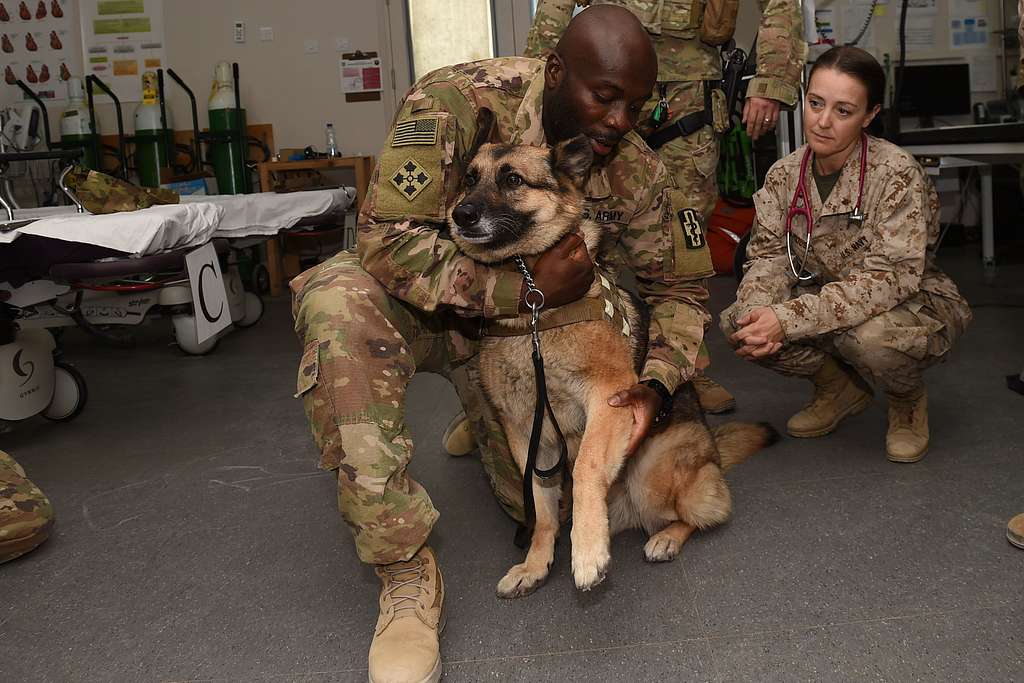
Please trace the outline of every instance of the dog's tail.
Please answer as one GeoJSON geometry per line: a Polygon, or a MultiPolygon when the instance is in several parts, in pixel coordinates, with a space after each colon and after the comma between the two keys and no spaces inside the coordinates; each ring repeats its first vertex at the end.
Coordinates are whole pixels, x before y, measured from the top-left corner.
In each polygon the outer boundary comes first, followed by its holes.
{"type": "Polygon", "coordinates": [[[741,463],[758,451],[777,442],[780,437],[778,432],[769,424],[764,422],[758,423],[731,422],[712,427],[712,432],[720,455],[722,471],[726,471],[732,467],[741,463]]]}

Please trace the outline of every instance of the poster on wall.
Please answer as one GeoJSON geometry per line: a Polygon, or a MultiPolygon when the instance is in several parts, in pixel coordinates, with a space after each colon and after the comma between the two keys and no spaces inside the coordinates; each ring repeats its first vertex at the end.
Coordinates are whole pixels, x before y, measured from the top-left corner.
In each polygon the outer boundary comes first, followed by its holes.
{"type": "Polygon", "coordinates": [[[950,30],[950,48],[955,49],[983,49],[989,46],[989,29],[987,8],[985,0],[952,0],[950,4],[949,26],[950,30]]]}
{"type": "Polygon", "coordinates": [[[10,104],[28,99],[16,84],[19,79],[44,100],[66,100],[66,88],[62,83],[71,77],[71,62],[69,52],[71,24],[69,0],[0,0],[0,62],[3,66],[3,91],[0,97],[0,104],[10,104]]]}
{"type": "Polygon", "coordinates": [[[82,33],[84,70],[86,75],[95,74],[124,102],[142,101],[141,75],[146,71],[165,67],[163,0],[80,0],[80,20],[82,33]]]}

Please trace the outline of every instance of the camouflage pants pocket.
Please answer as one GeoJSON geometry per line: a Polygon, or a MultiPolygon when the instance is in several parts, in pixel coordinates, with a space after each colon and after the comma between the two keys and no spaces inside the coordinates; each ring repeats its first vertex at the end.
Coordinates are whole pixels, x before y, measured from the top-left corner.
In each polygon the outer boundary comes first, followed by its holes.
{"type": "Polygon", "coordinates": [[[686,207],[698,210],[706,221],[713,209],[718,196],[717,178],[716,171],[719,153],[718,140],[711,128],[706,126],[690,136],[677,138],[661,147],[659,153],[666,167],[685,199],[686,207]]]}

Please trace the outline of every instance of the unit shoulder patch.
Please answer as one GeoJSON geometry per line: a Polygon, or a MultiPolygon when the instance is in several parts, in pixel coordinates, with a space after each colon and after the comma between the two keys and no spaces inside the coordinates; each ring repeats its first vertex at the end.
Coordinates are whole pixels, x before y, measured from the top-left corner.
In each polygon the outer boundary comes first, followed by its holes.
{"type": "Polygon", "coordinates": [[[390,175],[390,181],[393,186],[398,189],[402,196],[411,201],[416,197],[431,183],[432,179],[428,172],[417,162],[410,157],[405,160],[399,167],[393,170],[390,175]]]}
{"type": "Polygon", "coordinates": [[[678,216],[683,233],[686,248],[692,250],[699,249],[703,247],[705,243],[702,230],[699,216],[695,210],[687,208],[678,211],[678,216]]]}

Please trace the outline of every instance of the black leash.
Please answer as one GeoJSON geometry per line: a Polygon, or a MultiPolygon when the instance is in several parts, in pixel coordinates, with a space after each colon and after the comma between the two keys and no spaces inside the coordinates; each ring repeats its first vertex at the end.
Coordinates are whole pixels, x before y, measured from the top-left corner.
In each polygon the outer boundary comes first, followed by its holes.
{"type": "Polygon", "coordinates": [[[543,292],[537,288],[530,272],[520,256],[514,258],[517,266],[523,275],[527,286],[525,300],[531,311],[531,323],[533,350],[532,357],[535,372],[536,400],[532,428],[523,480],[524,522],[516,530],[514,541],[517,547],[524,549],[529,546],[536,520],[535,502],[533,492],[533,476],[548,479],[565,470],[568,456],[566,441],[558,423],[548,397],[543,359],[541,352],[538,324],[540,312],[545,303],[543,292]],[[545,413],[550,420],[558,438],[560,451],[558,460],[555,465],[548,469],[537,468],[537,460],[545,413]]]}

